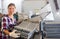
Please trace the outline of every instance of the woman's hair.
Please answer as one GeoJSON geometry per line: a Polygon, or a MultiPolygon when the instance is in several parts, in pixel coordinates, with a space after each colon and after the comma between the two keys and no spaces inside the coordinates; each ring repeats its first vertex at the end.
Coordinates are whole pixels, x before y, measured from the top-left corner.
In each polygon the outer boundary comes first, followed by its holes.
{"type": "Polygon", "coordinates": [[[16,8],[14,3],[10,3],[8,6],[9,9],[10,6],[14,6],[16,8]]]}

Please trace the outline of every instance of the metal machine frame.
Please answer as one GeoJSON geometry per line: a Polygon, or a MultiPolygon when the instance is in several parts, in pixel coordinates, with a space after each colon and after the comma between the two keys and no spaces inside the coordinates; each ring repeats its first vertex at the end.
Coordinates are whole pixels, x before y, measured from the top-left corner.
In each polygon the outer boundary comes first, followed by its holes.
{"type": "Polygon", "coordinates": [[[35,23],[23,21],[20,25],[14,27],[15,31],[16,29],[18,33],[19,31],[21,35],[19,36],[24,38],[26,39],[29,39],[33,36],[36,31],[36,24],[35,23]]]}
{"type": "Polygon", "coordinates": [[[42,38],[40,39],[49,38],[60,38],[60,21],[42,21],[41,24],[40,29],[41,27],[40,31],[41,29],[42,38]]]}

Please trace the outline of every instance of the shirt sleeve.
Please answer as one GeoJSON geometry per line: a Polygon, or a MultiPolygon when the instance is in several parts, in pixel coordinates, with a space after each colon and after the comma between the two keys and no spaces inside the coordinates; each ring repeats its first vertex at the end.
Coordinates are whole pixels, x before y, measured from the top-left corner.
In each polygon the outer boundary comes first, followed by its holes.
{"type": "Polygon", "coordinates": [[[3,29],[7,29],[8,25],[8,22],[7,17],[3,17],[2,20],[2,27],[3,29]]]}

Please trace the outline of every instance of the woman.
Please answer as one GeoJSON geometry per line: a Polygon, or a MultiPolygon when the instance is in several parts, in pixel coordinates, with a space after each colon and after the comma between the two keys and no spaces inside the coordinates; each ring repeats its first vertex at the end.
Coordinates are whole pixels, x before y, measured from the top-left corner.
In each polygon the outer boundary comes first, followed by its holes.
{"type": "Polygon", "coordinates": [[[14,15],[13,17],[16,7],[15,8],[15,4],[11,3],[8,5],[8,15],[3,16],[2,21],[2,28],[1,29],[4,35],[8,35],[15,38],[20,37],[17,35],[20,35],[20,33],[15,33],[15,30],[12,30],[14,26],[12,26],[16,24],[16,19],[14,19],[14,15]]]}

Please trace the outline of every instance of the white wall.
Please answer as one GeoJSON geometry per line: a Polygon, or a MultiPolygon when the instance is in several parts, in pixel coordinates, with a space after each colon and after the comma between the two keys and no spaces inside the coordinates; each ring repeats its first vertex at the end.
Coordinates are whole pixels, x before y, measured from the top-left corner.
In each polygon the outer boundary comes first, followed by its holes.
{"type": "Polygon", "coordinates": [[[39,12],[41,8],[45,6],[47,2],[44,0],[35,1],[31,0],[32,1],[24,1],[23,4],[23,12],[28,14],[30,10],[31,11],[35,12],[35,9],[39,9],[39,12]]]}
{"type": "MultiPolygon", "coordinates": [[[[54,5],[54,0],[49,0],[49,2],[51,6],[52,12],[54,16],[54,19],[58,21],[60,21],[60,13],[60,9],[59,10],[59,11],[56,11],[55,4],[54,5]]],[[[60,8],[60,4],[60,0],[56,0],[58,1],[58,4],[59,8],[60,8]]]]}
{"type": "Polygon", "coordinates": [[[1,0],[0,1],[0,13],[2,13],[1,2],[1,0]]]}
{"type": "Polygon", "coordinates": [[[22,7],[22,1],[24,0],[3,0],[3,10],[4,8],[3,13],[6,14],[7,12],[7,7],[9,3],[14,3],[16,6],[16,10],[21,13],[22,7]]]}
{"type": "Polygon", "coordinates": [[[42,10],[41,8],[41,13],[47,12],[51,11],[52,12],[43,19],[45,20],[54,20],[54,17],[52,11],[50,4],[47,4],[42,10]]]}
{"type": "Polygon", "coordinates": [[[0,10],[1,8],[1,0],[0,1],[0,10]]]}

